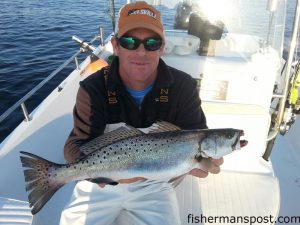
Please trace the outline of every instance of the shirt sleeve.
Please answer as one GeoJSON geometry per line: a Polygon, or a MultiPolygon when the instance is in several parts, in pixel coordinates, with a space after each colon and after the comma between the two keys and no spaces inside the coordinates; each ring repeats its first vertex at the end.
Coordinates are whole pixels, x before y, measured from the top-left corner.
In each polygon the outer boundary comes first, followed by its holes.
{"type": "Polygon", "coordinates": [[[88,88],[82,82],[77,94],[75,106],[73,111],[74,127],[71,132],[65,144],[64,149],[64,155],[65,159],[69,162],[75,162],[79,158],[82,153],[80,151],[80,146],[103,133],[105,128],[104,103],[104,99],[96,98],[97,95],[88,92],[88,88]]]}

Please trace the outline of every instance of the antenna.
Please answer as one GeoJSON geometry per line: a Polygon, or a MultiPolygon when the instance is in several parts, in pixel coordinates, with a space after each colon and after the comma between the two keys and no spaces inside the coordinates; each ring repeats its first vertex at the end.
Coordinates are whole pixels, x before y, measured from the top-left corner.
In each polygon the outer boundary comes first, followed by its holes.
{"type": "Polygon", "coordinates": [[[113,33],[115,33],[115,4],[114,0],[110,0],[109,10],[112,22],[113,33]]]}

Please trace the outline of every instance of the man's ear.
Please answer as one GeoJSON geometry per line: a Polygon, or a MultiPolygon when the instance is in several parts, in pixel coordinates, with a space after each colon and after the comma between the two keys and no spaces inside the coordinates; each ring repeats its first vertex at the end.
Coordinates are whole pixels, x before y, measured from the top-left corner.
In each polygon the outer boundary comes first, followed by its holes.
{"type": "Polygon", "coordinates": [[[118,56],[118,53],[119,47],[115,37],[112,37],[111,40],[112,45],[113,49],[113,52],[115,56],[118,56]]]}

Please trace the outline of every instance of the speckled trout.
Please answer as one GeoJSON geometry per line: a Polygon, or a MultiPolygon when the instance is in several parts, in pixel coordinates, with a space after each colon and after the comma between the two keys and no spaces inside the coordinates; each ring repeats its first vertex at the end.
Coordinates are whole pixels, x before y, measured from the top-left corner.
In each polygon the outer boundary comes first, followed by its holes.
{"type": "Polygon", "coordinates": [[[143,177],[147,179],[168,181],[174,178],[187,173],[194,168],[201,166],[201,158],[206,157],[219,158],[236,150],[247,144],[246,140],[240,140],[240,136],[243,135],[243,131],[236,129],[215,129],[193,130],[183,130],[172,124],[165,122],[157,122],[149,133],[145,133],[138,129],[126,126],[100,136],[83,145],[80,149],[85,156],[79,159],[77,162],[69,164],[59,164],[51,162],[33,154],[26,152],[21,152],[21,161],[24,168],[24,173],[26,185],[26,191],[30,193],[28,197],[32,210],[32,214],[36,214],[47,202],[60,187],[69,182],[81,180],[88,180],[101,183],[116,185],[118,180],[135,177],[143,177]]]}

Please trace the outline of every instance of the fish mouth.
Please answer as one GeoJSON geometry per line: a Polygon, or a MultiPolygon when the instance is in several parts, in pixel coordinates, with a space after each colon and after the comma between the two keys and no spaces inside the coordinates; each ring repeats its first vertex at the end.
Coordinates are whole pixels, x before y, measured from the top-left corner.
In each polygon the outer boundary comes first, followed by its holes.
{"type": "MultiPolygon", "coordinates": [[[[241,148],[247,145],[248,143],[248,141],[246,140],[240,140],[240,146],[241,148]]],[[[242,129],[240,132],[240,136],[244,136],[244,132],[242,129]]]]}
{"type": "MultiPolygon", "coordinates": [[[[241,148],[244,147],[248,144],[248,141],[246,140],[241,140],[240,141],[238,137],[237,139],[232,146],[232,149],[233,151],[237,149],[236,147],[239,140],[239,147],[241,148]]],[[[239,137],[244,136],[244,132],[245,131],[241,130],[240,131],[239,137]]]]}

